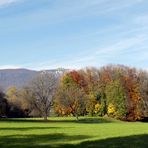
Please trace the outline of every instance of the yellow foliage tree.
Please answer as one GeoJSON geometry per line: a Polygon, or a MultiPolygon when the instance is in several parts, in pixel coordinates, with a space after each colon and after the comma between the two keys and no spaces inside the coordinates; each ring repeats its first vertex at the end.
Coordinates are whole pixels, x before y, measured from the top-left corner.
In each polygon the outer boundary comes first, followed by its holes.
{"type": "Polygon", "coordinates": [[[114,114],[116,111],[115,107],[112,103],[108,105],[108,114],[114,115],[114,114]]]}
{"type": "Polygon", "coordinates": [[[18,92],[16,88],[17,87],[12,87],[8,89],[6,94],[7,96],[7,98],[8,102],[18,106],[20,103],[19,99],[18,98],[18,92]]]}
{"type": "Polygon", "coordinates": [[[101,108],[101,104],[97,103],[95,106],[95,111],[96,115],[100,110],[101,108]]]}

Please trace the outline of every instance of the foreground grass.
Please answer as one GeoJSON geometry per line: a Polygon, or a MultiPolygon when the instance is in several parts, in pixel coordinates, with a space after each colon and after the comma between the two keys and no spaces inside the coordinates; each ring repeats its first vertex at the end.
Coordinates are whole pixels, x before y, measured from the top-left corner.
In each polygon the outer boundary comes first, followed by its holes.
{"type": "Polygon", "coordinates": [[[0,120],[0,148],[41,148],[52,147],[75,148],[79,147],[90,148],[100,147],[109,148],[117,147],[124,148],[144,148],[148,147],[148,123],[141,123],[139,122],[133,123],[117,121],[104,118],[82,118],[78,121],[75,120],[75,118],[51,118],[48,122],[44,122],[40,119],[22,119],[0,120]]]}

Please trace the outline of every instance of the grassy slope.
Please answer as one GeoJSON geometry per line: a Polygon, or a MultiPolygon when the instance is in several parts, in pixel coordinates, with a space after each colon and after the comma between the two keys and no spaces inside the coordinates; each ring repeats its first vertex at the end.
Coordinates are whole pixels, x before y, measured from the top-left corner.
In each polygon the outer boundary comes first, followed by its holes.
{"type": "Polygon", "coordinates": [[[0,121],[0,148],[10,148],[14,147],[15,148],[19,147],[24,148],[29,148],[27,147],[33,148],[56,147],[87,147],[94,147],[92,148],[99,147],[126,147],[124,148],[131,147],[135,148],[144,147],[142,148],[148,147],[148,123],[131,123],[111,120],[107,119],[99,118],[81,118],[78,122],[73,118],[51,118],[50,121],[45,123],[40,120],[34,119],[32,120],[28,119],[24,120],[20,120],[0,121]]]}

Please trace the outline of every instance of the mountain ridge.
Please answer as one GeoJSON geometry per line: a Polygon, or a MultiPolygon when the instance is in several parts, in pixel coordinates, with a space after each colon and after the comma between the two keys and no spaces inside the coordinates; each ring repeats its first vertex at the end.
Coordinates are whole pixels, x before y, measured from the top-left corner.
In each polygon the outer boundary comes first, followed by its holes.
{"type": "Polygon", "coordinates": [[[66,72],[67,71],[69,70],[67,69],[60,68],[56,69],[44,70],[36,71],[38,70],[32,70],[23,68],[20,68],[16,69],[0,69],[0,87],[5,90],[6,90],[11,87],[13,87],[20,88],[24,86],[35,77],[39,74],[44,71],[46,71],[50,73],[56,74],[58,73],[60,75],[66,72]]]}

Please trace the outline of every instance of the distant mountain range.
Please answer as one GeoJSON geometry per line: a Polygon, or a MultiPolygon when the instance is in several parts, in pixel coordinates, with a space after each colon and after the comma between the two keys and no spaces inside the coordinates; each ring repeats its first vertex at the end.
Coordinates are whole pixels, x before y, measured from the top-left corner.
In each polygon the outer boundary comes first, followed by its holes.
{"type": "MultiPolygon", "coordinates": [[[[3,69],[5,70],[0,70],[0,87],[5,90],[9,88],[10,87],[14,86],[18,88],[20,88],[24,86],[35,77],[39,74],[43,72],[44,71],[37,71],[25,69],[3,69]]],[[[61,75],[65,72],[69,70],[64,69],[60,68],[62,69],[46,70],[44,70],[50,73],[57,74],[60,76],[61,75]]]]}

